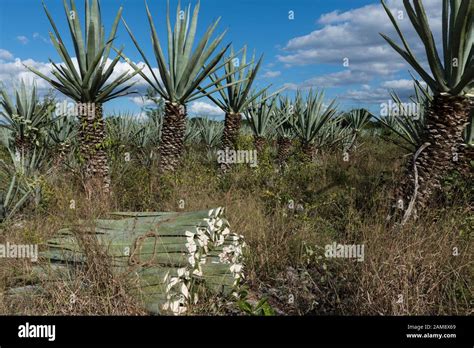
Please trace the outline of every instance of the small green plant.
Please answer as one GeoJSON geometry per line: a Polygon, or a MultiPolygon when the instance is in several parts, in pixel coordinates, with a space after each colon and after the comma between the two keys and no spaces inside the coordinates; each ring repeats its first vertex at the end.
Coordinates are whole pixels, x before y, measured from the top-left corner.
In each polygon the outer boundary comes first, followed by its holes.
{"type": "Polygon", "coordinates": [[[268,299],[265,297],[261,299],[254,305],[248,302],[248,292],[245,290],[241,290],[239,294],[240,299],[238,300],[237,304],[241,311],[247,315],[256,316],[275,316],[275,311],[268,302],[268,299]]]}

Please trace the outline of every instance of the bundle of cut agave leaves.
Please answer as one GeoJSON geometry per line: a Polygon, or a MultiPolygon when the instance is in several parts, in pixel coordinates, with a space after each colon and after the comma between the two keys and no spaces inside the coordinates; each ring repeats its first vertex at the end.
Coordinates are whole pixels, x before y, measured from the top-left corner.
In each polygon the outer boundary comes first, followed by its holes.
{"type": "Polygon", "coordinates": [[[73,270],[88,261],[73,231],[80,229],[82,233],[92,233],[100,244],[105,247],[111,258],[113,270],[118,274],[128,274],[138,286],[130,291],[134,296],[143,302],[147,310],[154,314],[181,314],[187,311],[189,305],[198,302],[198,289],[204,288],[214,294],[230,295],[236,290],[243,277],[243,249],[245,245],[243,237],[230,231],[228,222],[223,216],[223,207],[207,211],[189,212],[137,212],[111,213],[119,219],[107,220],[97,219],[94,227],[84,225],[60,230],[55,238],[48,241],[48,249],[39,255],[49,260],[55,274],[70,279],[73,270]]]}

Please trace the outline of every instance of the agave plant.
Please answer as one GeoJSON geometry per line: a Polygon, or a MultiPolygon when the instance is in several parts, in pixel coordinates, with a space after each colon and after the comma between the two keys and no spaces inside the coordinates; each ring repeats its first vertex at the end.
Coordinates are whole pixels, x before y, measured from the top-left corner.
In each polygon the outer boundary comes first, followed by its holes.
{"type": "Polygon", "coordinates": [[[229,45],[217,50],[218,45],[222,42],[225,31],[211,42],[211,38],[220,20],[219,18],[208,28],[199,42],[194,46],[196,36],[199,8],[199,3],[195,6],[191,17],[191,5],[182,11],[179,3],[177,7],[174,29],[172,29],[168,3],[167,16],[167,27],[168,61],[164,56],[161,45],[148,5],[146,3],[146,10],[152,38],[152,43],[159,72],[159,77],[154,73],[153,68],[125,21],[125,26],[131,38],[151,73],[151,78],[144,74],[134,63],[127,59],[129,63],[150,85],[165,101],[165,111],[160,149],[160,163],[159,168],[161,172],[174,171],[179,163],[183,150],[186,129],[187,103],[215,92],[220,89],[228,87],[227,85],[212,89],[215,84],[226,79],[227,75],[213,81],[209,85],[201,86],[204,81],[224,65],[221,61],[229,45]]]}
{"type": "Polygon", "coordinates": [[[258,154],[263,151],[266,144],[266,139],[275,128],[275,123],[276,119],[274,111],[276,107],[276,98],[274,97],[268,100],[266,93],[262,93],[257,99],[255,99],[249,104],[247,109],[244,114],[252,129],[254,138],[254,144],[258,154]]]}
{"type": "Polygon", "coordinates": [[[278,152],[277,156],[278,158],[278,162],[280,165],[284,165],[289,157],[291,152],[292,142],[294,135],[294,129],[293,125],[294,119],[294,106],[291,101],[290,98],[286,97],[280,96],[279,101],[279,106],[275,110],[275,116],[278,120],[278,126],[276,127],[276,131],[278,136],[277,140],[278,152]]]}
{"type": "Polygon", "coordinates": [[[119,112],[113,114],[106,118],[107,141],[108,145],[117,151],[119,149],[128,151],[132,149],[134,143],[134,139],[144,126],[137,121],[137,116],[129,112],[119,112]]]}
{"type": "Polygon", "coordinates": [[[336,100],[332,100],[326,107],[324,104],[324,91],[314,91],[311,89],[308,94],[305,101],[303,101],[302,93],[298,90],[295,101],[295,105],[296,119],[294,125],[295,132],[301,143],[304,159],[310,161],[314,158],[315,152],[315,141],[318,135],[324,129],[324,125],[336,114],[335,104],[336,100]]]}
{"type": "Polygon", "coordinates": [[[47,139],[47,128],[53,121],[52,113],[54,108],[50,103],[46,102],[41,103],[38,97],[36,85],[27,86],[23,80],[20,87],[14,91],[15,97],[15,102],[12,100],[4,87],[0,88],[0,116],[3,116],[6,122],[0,123],[0,127],[8,129],[13,137],[15,151],[25,154],[30,151],[35,147],[39,147],[43,141],[47,139]]]}
{"type": "Polygon", "coordinates": [[[198,124],[200,137],[205,146],[208,151],[210,151],[218,146],[221,140],[222,135],[224,128],[224,124],[221,122],[212,120],[208,118],[200,118],[197,122],[198,124]]]}
{"type": "Polygon", "coordinates": [[[186,123],[185,142],[185,144],[190,145],[195,144],[200,142],[201,130],[201,128],[196,119],[192,119],[192,120],[188,119],[186,123]]]}
{"type": "MultiPolygon", "coordinates": [[[[216,98],[211,95],[208,96],[215,104],[225,112],[224,131],[222,137],[222,147],[235,150],[241,123],[241,116],[243,111],[255,100],[266,91],[269,87],[263,89],[256,93],[251,93],[252,86],[259,70],[263,56],[255,63],[255,53],[252,57],[248,65],[246,54],[247,49],[244,45],[241,60],[238,59],[231,48],[231,57],[225,65],[225,71],[226,77],[225,81],[230,87],[223,89],[223,83],[216,73],[210,76],[211,80],[215,83],[220,95],[220,99],[216,98]]],[[[222,163],[222,169],[227,170],[230,164],[222,163]]],[[[267,99],[273,96],[269,95],[267,99]]]]}
{"type": "MultiPolygon", "coordinates": [[[[80,120],[79,137],[81,154],[85,163],[84,172],[87,182],[91,179],[99,180],[105,191],[109,190],[110,183],[106,152],[104,148],[105,132],[102,104],[112,99],[129,94],[129,89],[133,84],[122,86],[136,74],[125,72],[116,78],[109,81],[121,56],[122,48],[113,60],[108,64],[108,59],[117,30],[123,8],[119,9],[112,26],[108,39],[105,39],[99,0],[85,1],[85,28],[81,28],[79,16],[74,0],[70,0],[69,4],[64,0],[63,4],[77,61],[77,67],[73,62],[73,58],[68,51],[53,19],[43,2],[43,7],[55,34],[50,33],[51,40],[64,64],[57,64],[50,60],[53,67],[51,72],[55,79],[46,76],[32,67],[27,68],[50,83],[56,89],[76,102],[78,114],[80,120]]],[[[92,186],[86,183],[86,186],[91,193],[92,186]]]]}
{"type": "Polygon", "coordinates": [[[32,193],[32,189],[18,182],[17,174],[12,174],[14,175],[10,178],[10,182],[5,192],[0,192],[0,223],[1,223],[9,219],[26,204],[32,193]]]}
{"type": "Polygon", "coordinates": [[[321,130],[318,134],[315,140],[316,149],[332,149],[338,146],[338,144],[342,143],[342,147],[345,152],[350,146],[352,138],[352,130],[348,126],[344,126],[344,116],[340,116],[329,120],[329,121],[324,124],[321,130]]]}
{"type": "Polygon", "coordinates": [[[5,193],[0,193],[0,210],[3,210],[4,219],[11,216],[23,206],[27,203],[28,198],[33,198],[36,206],[40,203],[42,196],[42,180],[43,176],[40,174],[45,168],[49,168],[49,160],[46,153],[46,148],[35,147],[26,153],[19,152],[9,147],[8,150],[10,157],[9,163],[0,158],[0,177],[5,177],[10,183],[5,193]]]}
{"type": "Polygon", "coordinates": [[[372,116],[366,109],[356,109],[349,112],[345,114],[343,121],[346,127],[350,130],[351,134],[350,140],[347,144],[347,148],[344,150],[348,151],[357,146],[357,139],[364,128],[370,120],[372,116]]]}
{"type": "Polygon", "coordinates": [[[423,79],[432,91],[434,95],[425,115],[426,128],[421,137],[421,146],[416,152],[414,163],[408,163],[407,171],[408,175],[403,179],[396,194],[397,200],[414,202],[410,205],[405,203],[404,207],[411,207],[410,211],[417,207],[426,207],[435,188],[439,186],[441,177],[457,164],[453,160],[453,150],[462,140],[462,133],[469,120],[474,84],[473,48],[472,43],[474,2],[470,0],[442,0],[442,43],[443,61],[439,55],[438,51],[422,2],[418,0],[414,0],[413,4],[408,0],[403,1],[405,9],[413,26],[418,34],[425,49],[431,74],[421,66],[414,55],[389,8],[382,0],[382,4],[402,42],[403,48],[398,45],[391,39],[385,35],[381,34],[391,47],[401,55],[423,79]]]}
{"type": "Polygon", "coordinates": [[[75,139],[77,135],[78,126],[76,118],[64,116],[58,116],[48,129],[48,135],[49,145],[53,150],[52,157],[53,155],[55,165],[63,163],[67,156],[70,150],[72,145],[75,144],[75,139]]]}
{"type": "Polygon", "coordinates": [[[418,105],[416,115],[413,115],[412,110],[407,110],[405,105],[402,101],[398,94],[394,91],[390,92],[391,97],[394,102],[396,107],[395,110],[390,110],[388,116],[383,118],[378,118],[379,122],[393,132],[396,136],[396,138],[390,137],[388,139],[398,146],[412,152],[419,148],[422,143],[422,135],[426,127],[425,118],[425,106],[431,98],[429,91],[421,86],[416,79],[414,83],[415,92],[415,96],[410,98],[414,105],[418,105]]]}

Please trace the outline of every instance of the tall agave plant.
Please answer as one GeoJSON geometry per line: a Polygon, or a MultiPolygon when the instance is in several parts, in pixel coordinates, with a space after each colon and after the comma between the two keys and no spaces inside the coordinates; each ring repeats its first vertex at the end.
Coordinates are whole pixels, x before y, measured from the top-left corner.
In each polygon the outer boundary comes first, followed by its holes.
{"type": "Polygon", "coordinates": [[[426,126],[425,117],[425,108],[431,99],[428,88],[424,88],[415,80],[414,86],[415,90],[415,96],[409,98],[413,104],[418,106],[416,115],[413,115],[411,110],[407,110],[399,95],[394,91],[390,92],[391,97],[395,104],[396,108],[390,112],[388,116],[383,118],[378,119],[381,124],[390,130],[395,134],[396,138],[390,137],[388,139],[398,146],[412,152],[416,151],[422,144],[422,135],[426,126]]]}
{"type": "Polygon", "coordinates": [[[292,140],[294,136],[294,129],[293,125],[295,112],[294,107],[289,97],[280,96],[279,101],[279,106],[275,110],[275,115],[278,120],[278,127],[276,127],[277,137],[277,144],[278,148],[277,152],[278,162],[280,165],[284,165],[289,157],[291,152],[292,144],[292,140]]]}
{"type": "Polygon", "coordinates": [[[56,89],[76,102],[79,119],[79,137],[81,154],[85,164],[84,169],[87,190],[91,193],[93,183],[89,180],[99,180],[105,191],[109,190],[110,180],[106,153],[104,148],[105,132],[102,104],[112,99],[129,94],[129,89],[133,84],[122,86],[136,74],[125,72],[111,81],[109,80],[120,57],[119,53],[109,64],[108,59],[121,17],[122,7],[118,12],[113,23],[109,37],[105,39],[104,29],[98,0],[85,0],[85,28],[81,28],[78,12],[74,0],[70,0],[69,4],[64,0],[63,4],[77,61],[77,67],[73,62],[73,58],[68,51],[53,19],[44,2],[43,7],[53,29],[54,34],[50,33],[51,40],[64,64],[56,64],[50,59],[53,68],[51,72],[55,79],[50,78],[31,67],[27,68],[50,83],[56,89]]]}
{"type": "Polygon", "coordinates": [[[372,116],[366,109],[357,109],[353,110],[344,115],[343,123],[350,130],[351,134],[350,139],[345,150],[349,151],[354,148],[357,144],[357,138],[360,136],[361,132],[370,120],[372,116]]]}
{"type": "Polygon", "coordinates": [[[336,113],[335,105],[336,99],[332,100],[326,107],[324,104],[324,92],[310,90],[305,101],[300,91],[297,92],[295,104],[296,116],[297,116],[294,125],[295,132],[301,143],[303,156],[306,161],[311,161],[315,155],[315,141],[318,135],[322,131],[324,126],[336,113]]]}
{"type": "MultiPolygon", "coordinates": [[[[240,61],[234,54],[233,48],[231,51],[231,57],[225,65],[225,72],[226,76],[225,81],[230,87],[222,89],[224,81],[216,74],[209,76],[219,90],[220,99],[216,98],[211,95],[208,96],[215,104],[225,112],[224,131],[222,135],[222,147],[232,149],[236,148],[241,122],[242,113],[248,106],[253,101],[266,91],[268,87],[263,89],[257,93],[251,93],[252,86],[259,70],[263,56],[255,63],[255,53],[252,57],[251,60],[247,65],[247,59],[246,54],[247,48],[244,46],[240,61]]],[[[222,169],[227,170],[230,164],[222,163],[222,169]]]]}
{"type": "Polygon", "coordinates": [[[165,58],[157,32],[147,3],[146,8],[151,33],[152,43],[159,72],[159,77],[154,73],[152,65],[146,57],[129,27],[124,21],[127,31],[151,73],[151,79],[147,76],[132,62],[128,59],[129,64],[136,70],[165,101],[165,110],[160,148],[160,161],[159,168],[161,172],[174,171],[179,163],[183,152],[186,127],[186,103],[216,92],[219,88],[211,89],[216,83],[225,80],[227,76],[222,77],[205,86],[201,86],[202,82],[223,66],[221,60],[230,45],[228,45],[217,51],[218,45],[222,42],[225,31],[212,41],[210,40],[219,22],[218,18],[206,31],[201,39],[194,48],[198,19],[199,3],[195,6],[191,17],[191,5],[182,11],[178,3],[174,28],[172,29],[168,3],[167,16],[167,30],[168,60],[165,58]]]}
{"type": "Polygon", "coordinates": [[[274,130],[275,120],[275,115],[274,111],[276,106],[276,98],[272,97],[269,101],[265,92],[256,99],[251,102],[244,114],[252,129],[254,136],[254,144],[258,154],[264,150],[266,143],[266,139],[270,133],[274,130]]]}
{"type": "Polygon", "coordinates": [[[43,141],[47,139],[47,128],[53,121],[52,113],[53,109],[52,105],[46,102],[41,103],[38,97],[36,85],[27,86],[22,80],[19,88],[14,90],[15,102],[12,100],[4,87],[0,88],[0,115],[4,117],[6,123],[0,123],[0,127],[10,130],[14,143],[13,148],[24,156],[35,147],[39,147],[43,141]]]}
{"type": "Polygon", "coordinates": [[[404,203],[404,210],[410,206],[412,212],[414,207],[425,207],[428,203],[434,189],[440,185],[440,178],[457,164],[453,160],[453,151],[462,141],[462,133],[469,119],[469,115],[472,105],[474,68],[473,63],[473,24],[474,2],[470,0],[442,0],[442,42],[443,60],[439,55],[435,42],[422,2],[418,0],[414,0],[413,4],[408,0],[403,1],[405,9],[413,26],[418,34],[425,49],[430,71],[425,70],[417,60],[408,44],[397,23],[384,1],[382,0],[382,4],[397,32],[402,42],[402,48],[385,35],[381,34],[384,39],[405,59],[427,84],[433,93],[433,99],[426,111],[426,128],[421,137],[422,146],[417,150],[415,162],[408,164],[406,176],[400,184],[396,195],[399,202],[415,202],[410,205],[404,203]],[[415,170],[419,174],[416,182],[415,170]]]}

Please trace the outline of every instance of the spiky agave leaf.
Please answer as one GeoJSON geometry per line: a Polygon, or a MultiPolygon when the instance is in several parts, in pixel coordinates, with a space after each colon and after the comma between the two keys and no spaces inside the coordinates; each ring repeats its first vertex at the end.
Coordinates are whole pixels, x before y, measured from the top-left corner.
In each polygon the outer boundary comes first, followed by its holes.
{"type": "Polygon", "coordinates": [[[137,116],[132,113],[128,112],[119,112],[113,114],[106,118],[106,122],[108,142],[113,146],[129,148],[133,145],[134,139],[144,126],[137,120],[137,116]]]}
{"type": "Polygon", "coordinates": [[[356,109],[346,113],[343,117],[343,122],[350,134],[351,135],[345,145],[347,150],[351,150],[352,148],[357,146],[357,139],[365,126],[370,120],[372,116],[370,112],[365,109],[356,109]]]}
{"type": "Polygon", "coordinates": [[[331,119],[323,125],[322,129],[318,134],[315,140],[316,148],[320,149],[325,148],[331,149],[335,147],[340,143],[342,143],[345,150],[348,146],[348,141],[351,137],[351,131],[348,127],[343,125],[344,117],[340,115],[340,116],[331,119]]]}
{"type": "Polygon", "coordinates": [[[52,105],[46,102],[40,102],[37,92],[37,88],[35,84],[27,86],[22,79],[19,88],[14,88],[15,103],[3,85],[0,89],[0,114],[6,122],[0,123],[0,127],[8,129],[16,142],[15,146],[17,150],[21,151],[26,150],[25,147],[39,146],[41,141],[45,138],[47,127],[54,122],[52,113],[54,108],[52,105]]]}
{"type": "Polygon", "coordinates": [[[294,137],[294,133],[295,111],[295,106],[292,102],[290,98],[286,96],[280,96],[278,106],[275,110],[275,118],[277,121],[278,126],[276,127],[276,131],[280,137],[285,138],[290,138],[290,139],[294,137]]]}
{"type": "Polygon", "coordinates": [[[226,32],[226,30],[211,41],[212,36],[220,20],[220,17],[208,28],[199,42],[194,46],[200,5],[198,1],[191,16],[191,5],[182,11],[179,3],[177,7],[175,24],[172,30],[168,2],[167,15],[167,35],[168,59],[165,58],[152,16],[147,3],[146,8],[152,39],[152,44],[159,72],[159,78],[154,72],[153,68],[124,19],[123,21],[131,38],[151,73],[151,79],[143,73],[138,66],[126,58],[128,63],[138,72],[161,97],[167,101],[181,105],[217,91],[218,89],[209,90],[215,83],[224,80],[227,76],[222,77],[206,86],[201,86],[203,81],[227,63],[219,63],[230,45],[216,51],[226,32]]]}
{"type": "Polygon", "coordinates": [[[372,114],[365,109],[354,109],[356,110],[352,110],[344,115],[344,123],[351,129],[353,133],[360,133],[361,131],[364,127],[370,120],[372,116],[372,114]]]}
{"type": "Polygon", "coordinates": [[[422,134],[425,130],[426,126],[425,113],[425,108],[427,103],[431,98],[430,91],[424,87],[416,80],[414,80],[415,95],[409,99],[418,106],[416,115],[413,115],[411,111],[407,109],[398,94],[394,91],[391,92],[391,97],[397,108],[396,110],[390,110],[389,116],[382,118],[378,118],[374,116],[381,124],[392,131],[398,138],[386,138],[398,146],[410,151],[416,150],[422,144],[422,134]]]}
{"type": "Polygon", "coordinates": [[[51,72],[55,79],[48,77],[32,67],[26,66],[29,70],[47,81],[56,89],[77,102],[86,103],[102,103],[115,98],[132,93],[128,89],[134,85],[121,86],[131,79],[138,71],[133,73],[125,72],[110,82],[108,82],[121,56],[122,48],[112,61],[108,60],[112,45],[115,38],[122,11],[121,6],[114,20],[110,34],[106,41],[99,2],[99,0],[85,1],[85,27],[81,28],[79,14],[74,0],[70,0],[68,5],[67,1],[63,0],[64,9],[68,24],[77,62],[77,66],[73,63],[73,58],[68,51],[53,19],[43,1],[43,6],[54,33],[50,33],[50,39],[64,63],[57,65],[50,59],[53,68],[51,72]]]}
{"type": "Polygon", "coordinates": [[[444,61],[439,57],[438,50],[421,0],[414,0],[412,5],[409,0],[404,0],[403,4],[411,22],[418,34],[425,48],[427,58],[432,75],[422,67],[414,55],[389,8],[382,0],[382,4],[403,44],[403,48],[398,45],[391,39],[384,34],[380,34],[416,71],[429,86],[435,94],[448,93],[452,95],[465,94],[472,94],[474,85],[473,80],[474,76],[473,53],[473,24],[474,2],[470,0],[443,0],[442,13],[443,51],[444,61]]]}
{"type": "Polygon", "coordinates": [[[197,121],[199,129],[199,132],[201,140],[206,146],[209,149],[215,148],[219,145],[220,139],[224,128],[224,124],[218,121],[212,120],[206,117],[202,117],[197,121]]]}
{"type": "Polygon", "coordinates": [[[17,177],[18,175],[14,173],[11,175],[9,183],[5,191],[0,191],[0,223],[1,223],[9,219],[26,204],[28,200],[31,196],[33,192],[32,188],[20,183],[17,177]]]}
{"type": "Polygon", "coordinates": [[[257,98],[252,101],[248,106],[244,113],[245,116],[253,132],[255,137],[260,137],[265,138],[273,131],[274,127],[275,117],[276,99],[277,98],[273,97],[268,100],[266,93],[263,93],[257,98]]]}
{"type": "Polygon", "coordinates": [[[200,139],[201,133],[201,128],[196,119],[192,120],[187,119],[186,124],[186,128],[184,142],[189,145],[197,143],[202,139],[200,139]]]}
{"type": "Polygon", "coordinates": [[[314,91],[311,89],[304,101],[302,94],[299,90],[295,100],[296,119],[294,125],[295,132],[302,142],[306,144],[311,144],[315,139],[326,123],[336,114],[336,110],[335,106],[336,100],[332,100],[327,107],[324,102],[324,91],[314,91]]]}
{"type": "Polygon", "coordinates": [[[48,128],[49,139],[52,144],[59,145],[68,143],[72,143],[77,134],[77,121],[74,117],[64,116],[58,116],[55,120],[48,128]]]}
{"type": "MultiPolygon", "coordinates": [[[[248,47],[244,46],[242,50],[241,60],[231,47],[231,53],[224,66],[225,71],[224,79],[216,73],[209,76],[214,83],[220,96],[220,99],[211,95],[207,95],[217,106],[227,113],[239,114],[245,110],[249,104],[266,92],[270,85],[257,92],[251,93],[252,87],[260,67],[263,58],[263,54],[256,63],[255,60],[255,52],[248,64],[246,55],[248,47]]],[[[267,95],[267,99],[272,97],[279,92],[276,92],[270,95],[267,95]]]]}

